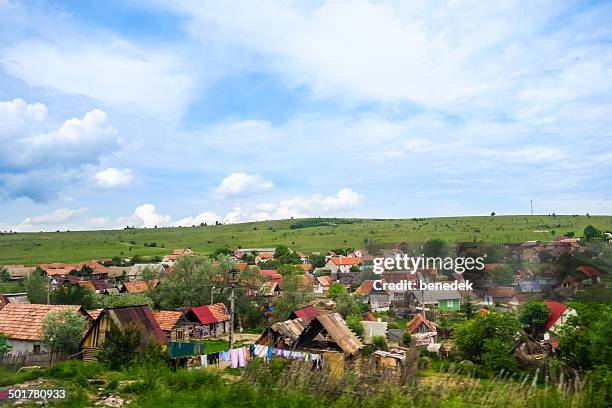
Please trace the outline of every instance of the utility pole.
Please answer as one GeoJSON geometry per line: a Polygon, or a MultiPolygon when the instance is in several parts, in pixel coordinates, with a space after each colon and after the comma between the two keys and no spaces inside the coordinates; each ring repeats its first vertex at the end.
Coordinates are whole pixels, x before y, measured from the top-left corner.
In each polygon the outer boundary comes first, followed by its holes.
{"type": "Polygon", "coordinates": [[[530,199],[531,214],[533,217],[533,201],[534,200],[530,199]]]}
{"type": "Polygon", "coordinates": [[[239,269],[233,268],[230,272],[231,278],[230,285],[231,289],[230,300],[230,326],[229,341],[229,345],[230,349],[233,349],[234,339],[234,332],[235,310],[235,288],[237,284],[237,278],[239,273],[239,269]]]}
{"type": "Polygon", "coordinates": [[[214,297],[213,299],[214,294],[215,286],[212,286],[211,291],[211,298],[210,305],[214,304],[213,303],[214,297]]]}

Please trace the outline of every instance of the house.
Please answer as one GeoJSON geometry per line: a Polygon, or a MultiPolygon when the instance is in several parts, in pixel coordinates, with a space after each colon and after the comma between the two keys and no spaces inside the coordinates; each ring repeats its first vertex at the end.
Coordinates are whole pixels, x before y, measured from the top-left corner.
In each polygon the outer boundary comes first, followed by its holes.
{"type": "Polygon", "coordinates": [[[323,275],[325,276],[317,276],[315,279],[315,284],[314,286],[313,293],[318,294],[324,294],[326,293],[333,282],[331,276],[327,276],[323,275]]]}
{"type": "Polygon", "coordinates": [[[259,264],[259,263],[274,259],[274,254],[266,253],[260,253],[255,256],[255,264],[259,264]]]}
{"type": "Polygon", "coordinates": [[[458,311],[460,310],[461,298],[459,291],[455,290],[414,290],[409,292],[409,302],[416,307],[425,308],[432,306],[438,307],[441,312],[458,311]]]}
{"type": "Polygon", "coordinates": [[[80,280],[76,282],[76,285],[80,287],[88,290],[95,293],[105,293],[109,286],[107,282],[105,281],[100,281],[80,280]]]}
{"type": "Polygon", "coordinates": [[[539,262],[539,253],[542,248],[540,241],[535,240],[533,241],[528,241],[521,244],[520,249],[520,260],[524,262],[535,263],[539,262]]]}
{"type": "Polygon", "coordinates": [[[270,346],[282,349],[292,349],[295,343],[309,322],[309,320],[302,318],[296,318],[273,324],[265,330],[256,342],[258,344],[270,346]]]}
{"type": "Polygon", "coordinates": [[[0,294],[0,311],[4,307],[9,304],[29,304],[30,302],[27,297],[27,293],[9,293],[7,294],[0,294]]]}
{"type": "Polygon", "coordinates": [[[374,280],[364,280],[360,286],[356,289],[355,294],[359,295],[362,303],[368,304],[369,310],[376,311],[384,311],[389,310],[391,302],[389,294],[385,291],[381,289],[375,289],[375,284],[377,281],[380,285],[380,281],[374,280]]]}
{"type": "Polygon", "coordinates": [[[584,286],[585,282],[588,285],[601,283],[601,276],[602,276],[601,272],[594,268],[590,266],[580,266],[575,270],[580,274],[581,282],[584,286]]]}
{"type": "Polygon", "coordinates": [[[510,301],[515,295],[515,289],[510,286],[498,286],[484,290],[483,295],[483,304],[488,305],[492,305],[502,303],[506,303],[510,301]]]}
{"type": "Polygon", "coordinates": [[[552,286],[553,289],[563,295],[567,296],[571,296],[577,293],[578,287],[581,283],[577,279],[570,275],[567,275],[562,281],[557,284],[552,286]]]}
{"type": "Polygon", "coordinates": [[[197,325],[199,330],[199,337],[215,337],[229,333],[230,327],[230,318],[226,306],[222,303],[217,303],[212,305],[205,305],[191,308],[186,311],[184,315],[186,320],[197,325]]]}
{"type": "MultiPolygon", "coordinates": [[[[566,323],[569,317],[578,315],[574,309],[567,308],[567,306],[561,303],[553,301],[544,301],[545,304],[549,310],[549,317],[545,324],[546,331],[544,334],[544,340],[548,341],[549,340],[558,338],[560,327],[566,323]]],[[[555,348],[557,347],[551,343],[555,348]]]]}
{"type": "Polygon", "coordinates": [[[526,295],[523,293],[516,293],[507,303],[511,309],[516,310],[521,306],[526,303],[527,299],[526,295]]]}
{"type": "Polygon", "coordinates": [[[426,319],[423,313],[418,313],[406,324],[407,328],[406,333],[410,334],[418,346],[432,344],[436,342],[437,334],[437,327],[435,323],[426,319]]]}
{"type": "Polygon", "coordinates": [[[309,350],[330,351],[344,354],[346,356],[353,356],[359,353],[364,346],[357,336],[353,333],[339,313],[333,311],[332,313],[319,315],[312,319],[304,329],[296,341],[295,348],[299,350],[309,350]]]}
{"type": "Polygon", "coordinates": [[[172,253],[163,257],[162,260],[162,264],[169,266],[173,266],[180,257],[186,255],[193,254],[193,251],[190,249],[174,249],[172,253]]]}
{"type": "Polygon", "coordinates": [[[276,249],[274,248],[243,248],[235,251],[234,252],[234,258],[237,260],[242,260],[242,259],[244,255],[265,254],[274,255],[276,249]]]}
{"type": "Polygon", "coordinates": [[[5,268],[8,272],[11,280],[15,280],[24,279],[30,276],[36,269],[36,267],[20,265],[0,265],[0,270],[5,268]]]}
{"type": "Polygon", "coordinates": [[[149,282],[143,280],[141,281],[124,283],[121,287],[119,291],[122,293],[144,293],[155,288],[160,283],[159,279],[154,279],[149,282]]]}
{"type": "Polygon", "coordinates": [[[365,344],[372,344],[374,337],[384,337],[386,338],[388,326],[387,322],[379,320],[373,321],[365,320],[360,322],[363,328],[363,333],[362,337],[365,344]]]}
{"type": "Polygon", "coordinates": [[[317,316],[320,315],[320,311],[313,305],[307,305],[307,306],[297,309],[291,313],[288,319],[292,319],[301,318],[305,319],[307,322],[311,320],[317,316]]]}
{"type": "Polygon", "coordinates": [[[269,281],[263,283],[259,291],[263,296],[272,297],[280,295],[281,291],[279,283],[275,281],[269,281]]]}
{"type": "Polygon", "coordinates": [[[267,270],[264,269],[260,270],[260,276],[261,276],[271,282],[275,282],[279,284],[281,284],[283,280],[281,275],[278,273],[276,269],[271,269],[267,270]]]}
{"type": "Polygon", "coordinates": [[[519,285],[520,292],[527,293],[541,293],[542,289],[538,280],[532,279],[534,280],[522,280],[518,282],[518,287],[519,285]]]}
{"type": "Polygon", "coordinates": [[[351,268],[355,267],[359,268],[362,262],[361,258],[344,256],[332,256],[326,261],[325,268],[330,270],[332,277],[339,274],[348,274],[352,272],[351,268]]]}
{"type": "Polygon", "coordinates": [[[110,308],[106,308],[102,310],[85,335],[81,343],[81,348],[83,351],[83,360],[87,361],[91,361],[95,360],[98,353],[103,347],[113,325],[122,332],[128,328],[134,327],[140,331],[141,335],[140,347],[152,342],[156,342],[165,345],[167,342],[166,336],[155,319],[153,312],[148,305],[141,305],[139,306],[130,306],[110,308]]]}
{"type": "Polygon", "coordinates": [[[83,274],[84,279],[99,280],[107,280],[110,269],[102,265],[95,261],[84,261],[76,264],[54,263],[38,265],[40,269],[44,270],[49,277],[67,277],[72,271],[82,272],[85,268],[89,272],[83,274]]]}
{"type": "Polygon", "coordinates": [[[185,341],[190,338],[189,327],[183,320],[183,313],[179,311],[171,311],[161,310],[153,312],[155,319],[166,336],[169,341],[185,341]]]}
{"type": "Polygon", "coordinates": [[[108,277],[118,282],[120,281],[125,282],[135,282],[143,279],[143,272],[146,269],[150,270],[155,273],[157,277],[161,277],[165,275],[167,271],[163,264],[160,263],[156,264],[136,264],[129,266],[115,266],[109,267],[109,272],[108,277]]]}
{"type": "Polygon", "coordinates": [[[85,317],[89,317],[83,308],[77,305],[57,305],[35,304],[9,303],[0,310],[0,332],[8,336],[8,340],[11,347],[10,354],[16,354],[23,352],[36,353],[48,351],[47,347],[42,343],[42,332],[43,320],[49,313],[68,310],[80,313],[85,317]]]}

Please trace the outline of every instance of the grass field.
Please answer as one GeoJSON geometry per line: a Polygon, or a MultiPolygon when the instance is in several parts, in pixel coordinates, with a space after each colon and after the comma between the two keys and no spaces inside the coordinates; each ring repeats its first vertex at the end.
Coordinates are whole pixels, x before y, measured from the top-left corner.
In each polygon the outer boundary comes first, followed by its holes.
{"type": "Polygon", "coordinates": [[[532,239],[549,240],[554,237],[572,231],[579,237],[586,225],[591,224],[601,230],[612,230],[612,216],[497,216],[493,217],[457,217],[414,219],[365,219],[341,220],[346,223],[295,229],[289,228],[296,220],[282,220],[227,225],[184,228],[135,229],[127,230],[5,234],[0,237],[0,264],[35,264],[45,262],[70,262],[116,256],[149,255],[166,255],[174,248],[191,248],[195,251],[209,252],[222,247],[263,247],[284,244],[304,252],[321,251],[341,247],[362,247],[368,242],[386,243],[409,242],[423,242],[431,238],[441,238],[449,242],[481,241],[494,243],[521,242],[532,239]]]}

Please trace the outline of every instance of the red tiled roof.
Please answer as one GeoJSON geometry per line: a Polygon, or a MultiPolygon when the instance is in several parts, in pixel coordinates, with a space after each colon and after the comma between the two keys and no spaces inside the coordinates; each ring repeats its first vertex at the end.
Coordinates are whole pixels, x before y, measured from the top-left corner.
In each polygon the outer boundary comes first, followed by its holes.
{"type": "Polygon", "coordinates": [[[581,266],[576,269],[577,271],[582,273],[588,277],[590,278],[597,277],[602,277],[601,272],[600,272],[594,268],[589,266],[581,266]]]}
{"type": "Polygon", "coordinates": [[[330,286],[333,282],[331,276],[330,276],[324,275],[326,276],[320,276],[316,277],[317,280],[321,285],[326,286],[330,286]]]}
{"type": "Polygon", "coordinates": [[[91,320],[96,320],[98,316],[99,316],[103,309],[89,309],[91,310],[86,310],[87,314],[93,319],[91,320]]]}
{"type": "Polygon", "coordinates": [[[230,319],[225,305],[221,303],[217,303],[209,306],[205,305],[191,308],[190,310],[195,316],[202,324],[209,324],[218,322],[227,321],[230,319]]]}
{"type": "Polygon", "coordinates": [[[558,302],[552,301],[544,301],[549,310],[550,315],[548,319],[545,324],[545,327],[548,331],[555,323],[567,309],[565,305],[558,302]]]}
{"type": "Polygon", "coordinates": [[[374,289],[373,285],[374,285],[375,280],[364,280],[361,284],[356,290],[355,293],[365,296],[369,295],[374,289]]]}
{"type": "Polygon", "coordinates": [[[161,311],[157,311],[153,312],[156,320],[160,327],[164,331],[171,331],[177,323],[183,314],[178,311],[167,311],[163,310],[161,311]]]}
{"type": "Polygon", "coordinates": [[[420,324],[424,324],[432,331],[436,331],[436,325],[432,322],[424,318],[420,312],[419,314],[415,315],[411,321],[407,322],[407,331],[411,334],[412,334],[422,325],[420,324]]]}
{"type": "Polygon", "coordinates": [[[42,337],[42,322],[48,313],[57,311],[70,310],[77,312],[82,308],[77,305],[57,305],[35,304],[11,304],[5,306],[0,312],[0,333],[8,335],[10,339],[19,340],[39,341],[42,337]]]}
{"type": "MultiPolygon", "coordinates": [[[[125,290],[129,293],[142,293],[147,291],[148,290],[146,281],[138,281],[136,282],[132,282],[124,283],[125,290]]],[[[151,286],[154,287],[159,283],[159,279],[153,279],[151,282],[151,286]]]]}
{"type": "Polygon", "coordinates": [[[339,256],[337,257],[331,257],[330,260],[335,264],[339,266],[342,265],[358,265],[362,262],[360,258],[351,257],[345,256],[339,256]]]}

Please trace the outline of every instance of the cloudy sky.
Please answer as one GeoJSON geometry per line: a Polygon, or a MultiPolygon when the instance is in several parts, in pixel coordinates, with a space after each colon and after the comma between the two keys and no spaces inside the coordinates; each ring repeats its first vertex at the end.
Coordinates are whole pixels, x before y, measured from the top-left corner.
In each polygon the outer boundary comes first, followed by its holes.
{"type": "Polygon", "coordinates": [[[41,230],[119,228],[125,226],[184,225],[311,216],[399,217],[528,213],[531,198],[536,212],[612,214],[612,3],[608,1],[360,1],[104,1],[0,1],[0,230],[37,231],[41,230]]]}

